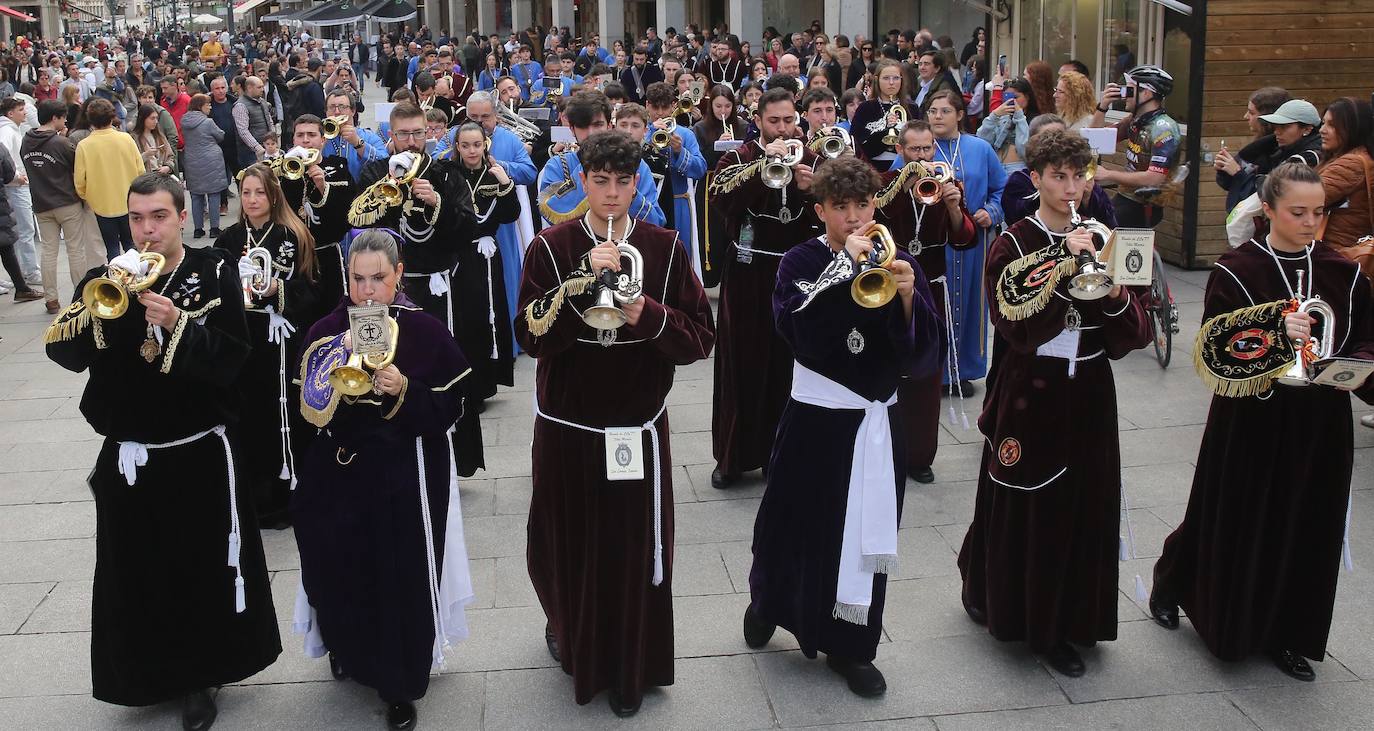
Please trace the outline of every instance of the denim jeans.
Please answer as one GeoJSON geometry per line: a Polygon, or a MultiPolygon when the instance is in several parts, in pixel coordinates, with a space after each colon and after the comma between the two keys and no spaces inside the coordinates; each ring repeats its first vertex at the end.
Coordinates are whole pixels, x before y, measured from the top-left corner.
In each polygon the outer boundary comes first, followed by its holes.
{"type": "Polygon", "coordinates": [[[365,86],[366,72],[364,64],[351,64],[353,75],[357,82],[359,92],[365,91],[365,86]]]}
{"type": "Polygon", "coordinates": [[[210,217],[210,227],[216,229],[220,227],[220,203],[222,192],[216,192],[207,194],[191,194],[193,223],[196,230],[204,230],[204,221],[207,209],[210,217]]]}
{"type": "Polygon", "coordinates": [[[116,217],[104,217],[97,214],[96,217],[99,230],[105,245],[107,256],[111,259],[115,258],[128,249],[135,248],[127,214],[116,217]]]}

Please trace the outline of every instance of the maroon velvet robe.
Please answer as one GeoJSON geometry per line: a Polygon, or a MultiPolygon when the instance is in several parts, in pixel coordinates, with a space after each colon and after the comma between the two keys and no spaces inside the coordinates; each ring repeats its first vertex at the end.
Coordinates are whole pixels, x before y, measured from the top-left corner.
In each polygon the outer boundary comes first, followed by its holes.
{"type": "MultiPolygon", "coordinates": [[[[1353,439],[1348,393],[1326,386],[1291,387],[1276,384],[1267,394],[1243,398],[1213,397],[1184,520],[1167,540],[1155,570],[1155,593],[1177,601],[1212,653],[1223,659],[1240,659],[1256,651],[1290,650],[1316,661],[1323,660],[1333,610],[1351,476],[1353,439]]],[[[1315,291],[1336,312],[1336,355],[1374,360],[1374,323],[1371,319],[1370,285],[1354,264],[1326,246],[1317,245],[1310,255],[1278,253],[1287,285],[1266,245],[1251,241],[1221,256],[1206,288],[1204,320],[1248,306],[1290,298],[1298,268],[1315,277],[1315,291]]],[[[1354,393],[1365,402],[1374,402],[1374,387],[1368,383],[1354,393]]]]}
{"type": "Polygon", "coordinates": [[[994,368],[978,427],[986,437],[973,518],[959,557],[965,601],[986,611],[989,633],[1001,640],[1026,640],[1035,651],[1046,651],[1064,640],[1084,644],[1116,638],[1119,542],[1120,464],[1115,387],[1109,362],[1151,342],[1145,310],[1136,294],[1126,289],[1121,299],[1070,300],[1065,277],[1043,311],[1017,322],[1002,317],[993,298],[1001,272],[1013,261],[1051,244],[1051,235],[1035,216],[1013,225],[992,244],[984,277],[994,331],[994,368]],[[1070,376],[1068,359],[1038,355],[1036,350],[1061,334],[1071,302],[1083,319],[1075,375],[1070,376]]]}
{"type": "MultiPolygon", "coordinates": [[[[903,415],[906,436],[904,444],[908,469],[931,466],[936,455],[939,425],[942,377],[949,366],[947,353],[950,343],[946,329],[946,245],[960,250],[970,248],[976,241],[976,228],[962,200],[960,206],[962,220],[957,227],[951,223],[948,211],[942,202],[929,207],[916,201],[912,191],[898,193],[890,204],[878,210],[875,219],[887,226],[897,244],[908,253],[916,252],[915,257],[929,284],[941,330],[940,340],[946,364],[921,377],[902,377],[898,389],[898,406],[903,415]]],[[[889,181],[896,177],[897,172],[884,173],[884,179],[889,181]]]]}
{"type": "MultiPolygon", "coordinates": [[[[708,191],[712,205],[727,221],[727,248],[720,287],[718,341],[714,373],[712,433],[714,459],[722,472],[733,475],[764,467],[768,461],[778,423],[790,392],[792,353],[786,342],[777,334],[773,320],[771,299],[781,256],[792,247],[814,237],[819,231],[811,197],[793,182],[785,189],[786,208],[793,220],[785,224],[778,218],[783,211],[784,191],[766,187],[757,173],[729,192],[708,191]],[[741,262],[738,246],[741,230],[748,220],[753,226],[752,260],[741,262]]],[[[729,167],[750,164],[764,154],[757,139],[723,155],[716,168],[714,186],[729,167]]],[[[817,157],[807,149],[802,164],[816,165],[817,157]]]]}
{"type": "Polygon", "coordinates": [[[577,270],[587,270],[585,255],[595,244],[579,218],[544,230],[530,245],[524,264],[514,331],[522,347],[537,359],[536,392],[540,413],[591,428],[638,426],[652,422],[659,433],[660,455],[655,465],[649,431],[641,433],[645,480],[607,481],[603,435],[536,416],[533,444],[533,493],[529,517],[527,561],[531,580],[559,644],[563,670],[573,675],[576,702],[586,704],[601,690],[616,688],[629,703],[642,697],[644,687],[673,683],[673,631],[671,594],[673,522],[668,416],[663,409],[676,367],[706,358],[715,337],[709,304],[674,232],[638,221],[628,240],[643,256],[645,306],[638,324],[621,326],[612,344],[602,345],[595,330],[582,323],[581,312],[594,301],[594,292],[568,296],[552,314],[553,320],[546,333],[534,335],[530,316],[577,270]],[[662,584],[652,585],[654,541],[654,469],[662,474],[661,515],[664,572],[662,584]]]}

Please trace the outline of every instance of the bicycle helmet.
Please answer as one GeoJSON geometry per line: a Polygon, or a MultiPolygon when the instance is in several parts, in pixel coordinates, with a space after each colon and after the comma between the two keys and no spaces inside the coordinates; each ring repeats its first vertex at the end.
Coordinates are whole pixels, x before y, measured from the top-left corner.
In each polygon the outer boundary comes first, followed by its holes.
{"type": "Polygon", "coordinates": [[[1126,72],[1125,77],[1128,83],[1134,83],[1140,87],[1151,91],[1161,98],[1168,96],[1173,89],[1174,79],[1168,72],[1156,65],[1140,65],[1126,72]]]}

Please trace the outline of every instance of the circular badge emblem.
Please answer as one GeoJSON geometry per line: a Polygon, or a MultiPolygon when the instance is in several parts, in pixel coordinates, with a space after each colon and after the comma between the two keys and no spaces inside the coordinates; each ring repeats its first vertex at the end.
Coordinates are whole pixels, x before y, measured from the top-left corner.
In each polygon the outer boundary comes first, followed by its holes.
{"type": "Polygon", "coordinates": [[[1021,456],[1021,445],[1017,439],[1008,437],[1003,440],[998,448],[998,460],[1003,466],[1010,467],[1018,463],[1021,456]]]}
{"type": "Polygon", "coordinates": [[[1133,274],[1138,273],[1143,269],[1143,257],[1139,250],[1132,250],[1126,255],[1125,264],[1127,271],[1133,274]]]}
{"type": "Polygon", "coordinates": [[[629,447],[625,444],[621,444],[616,448],[615,455],[615,460],[620,467],[627,467],[630,463],[632,459],[632,453],[629,447]]]}

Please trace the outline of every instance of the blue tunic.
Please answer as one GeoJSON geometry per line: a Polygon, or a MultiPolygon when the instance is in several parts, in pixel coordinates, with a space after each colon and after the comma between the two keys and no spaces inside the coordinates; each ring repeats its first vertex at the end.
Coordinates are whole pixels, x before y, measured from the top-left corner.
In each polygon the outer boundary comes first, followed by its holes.
{"type": "MultiPolygon", "coordinates": [[[[706,162],[702,154],[695,134],[684,134],[684,128],[679,126],[675,135],[683,141],[682,149],[676,153],[670,153],[671,159],[669,165],[673,195],[674,227],[679,233],[679,240],[686,247],[692,248],[692,231],[694,223],[691,193],[688,189],[688,179],[698,181],[704,179],[707,169],[706,162]]],[[[653,129],[648,129],[645,134],[646,143],[652,137],[653,129]]],[[[696,251],[692,249],[688,254],[695,259],[696,251]]]]}
{"type": "MultiPolygon", "coordinates": [[[[580,178],[581,164],[577,154],[569,151],[551,158],[540,173],[538,186],[541,193],[550,186],[558,184],[565,179],[562,160],[568,164],[568,176],[574,184],[575,189],[562,196],[553,198],[556,211],[570,211],[585,200],[585,195],[580,178]]],[[[657,191],[652,174],[646,163],[641,160],[639,166],[636,193],[629,207],[629,213],[633,218],[646,221],[656,226],[663,226],[666,219],[657,201],[657,191]]]]}

